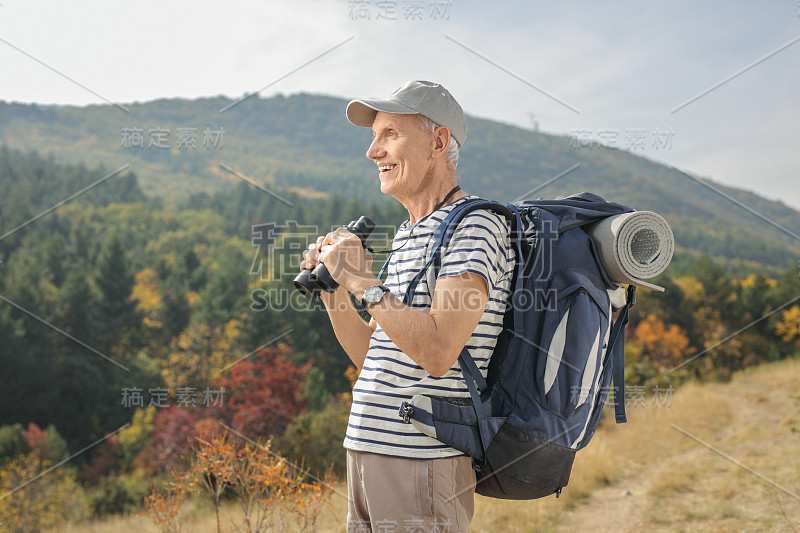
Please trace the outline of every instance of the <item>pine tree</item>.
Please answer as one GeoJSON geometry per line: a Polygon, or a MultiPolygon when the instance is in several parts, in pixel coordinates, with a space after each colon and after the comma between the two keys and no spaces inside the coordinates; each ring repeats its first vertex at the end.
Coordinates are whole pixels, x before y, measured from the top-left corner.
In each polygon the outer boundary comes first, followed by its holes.
{"type": "Polygon", "coordinates": [[[184,330],[188,326],[190,319],[190,307],[184,291],[184,286],[180,279],[175,275],[170,275],[165,281],[160,284],[159,289],[161,300],[161,308],[159,312],[159,317],[163,327],[163,332],[167,342],[184,330]]]}
{"type": "Polygon", "coordinates": [[[116,236],[112,236],[101,251],[98,257],[94,280],[99,292],[100,299],[97,304],[98,343],[101,351],[110,352],[113,347],[121,343],[126,332],[130,334],[136,331],[139,325],[134,303],[131,298],[134,284],[134,277],[130,270],[122,244],[116,236]]]}

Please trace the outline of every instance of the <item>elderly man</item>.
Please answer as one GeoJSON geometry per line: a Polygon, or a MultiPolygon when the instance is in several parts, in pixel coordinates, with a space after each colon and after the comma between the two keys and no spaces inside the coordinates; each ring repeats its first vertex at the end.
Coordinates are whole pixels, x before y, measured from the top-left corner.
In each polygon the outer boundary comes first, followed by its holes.
{"type": "Polygon", "coordinates": [[[467,129],[461,107],[442,85],[424,81],[409,81],[384,100],[352,100],[345,111],[352,124],[371,128],[374,138],[366,154],[378,167],[381,191],[400,201],[410,216],[395,235],[385,285],[371,273],[371,263],[358,237],[341,228],[317,240],[304,254],[303,268],[312,268],[322,261],[340,286],[336,292],[321,295],[338,340],[360,372],[353,394],[353,403],[346,435],[349,502],[347,531],[468,531],[472,517],[475,476],[469,456],[417,431],[398,416],[399,405],[416,394],[469,397],[457,360],[465,345],[484,374],[502,324],[514,260],[505,219],[481,209],[469,214],[459,225],[438,269],[427,272],[413,294],[405,295],[410,281],[425,265],[433,232],[453,208],[469,198],[458,186],[455,173],[459,147],[465,143],[467,129]],[[372,318],[367,324],[352,305],[347,292],[357,297],[372,318]]]}

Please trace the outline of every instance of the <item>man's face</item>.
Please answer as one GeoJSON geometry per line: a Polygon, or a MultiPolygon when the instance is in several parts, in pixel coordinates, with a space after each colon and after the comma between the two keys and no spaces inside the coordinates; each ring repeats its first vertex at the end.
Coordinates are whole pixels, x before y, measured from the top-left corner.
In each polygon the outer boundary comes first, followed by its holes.
{"type": "Polygon", "coordinates": [[[368,158],[376,162],[379,167],[379,176],[381,183],[381,191],[401,200],[419,192],[427,182],[433,167],[434,134],[423,129],[418,115],[401,115],[378,112],[372,126],[374,139],[366,154],[368,158]]]}

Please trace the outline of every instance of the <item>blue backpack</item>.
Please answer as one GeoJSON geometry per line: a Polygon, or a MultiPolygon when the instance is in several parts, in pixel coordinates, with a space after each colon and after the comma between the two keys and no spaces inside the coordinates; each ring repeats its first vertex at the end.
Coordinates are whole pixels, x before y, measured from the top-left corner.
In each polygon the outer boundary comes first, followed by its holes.
{"type": "Polygon", "coordinates": [[[559,493],[567,485],[576,451],[588,444],[599,422],[613,375],[617,423],[625,422],[624,400],[624,329],[635,298],[635,286],[629,286],[617,321],[612,324],[612,294],[626,291],[608,277],[592,241],[582,226],[634,210],[586,192],[553,200],[524,201],[505,205],[478,199],[461,204],[446,217],[434,235],[432,252],[426,265],[407,288],[409,299],[428,268],[438,269],[443,253],[462,217],[477,209],[488,209],[507,217],[517,258],[509,305],[504,315],[504,327],[491,357],[486,380],[465,347],[458,358],[470,395],[469,399],[417,395],[400,407],[400,416],[424,433],[471,456],[477,475],[476,492],[485,496],[508,499],[533,499],[559,493]]]}

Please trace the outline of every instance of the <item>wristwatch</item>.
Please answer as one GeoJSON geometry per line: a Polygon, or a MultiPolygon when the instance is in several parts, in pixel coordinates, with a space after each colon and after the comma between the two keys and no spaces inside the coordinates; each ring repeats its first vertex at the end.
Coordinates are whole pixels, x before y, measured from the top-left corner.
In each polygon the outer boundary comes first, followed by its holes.
{"type": "Polygon", "coordinates": [[[376,286],[371,286],[365,289],[361,302],[362,308],[366,309],[369,306],[378,303],[383,297],[390,289],[382,285],[374,285],[376,286]]]}

